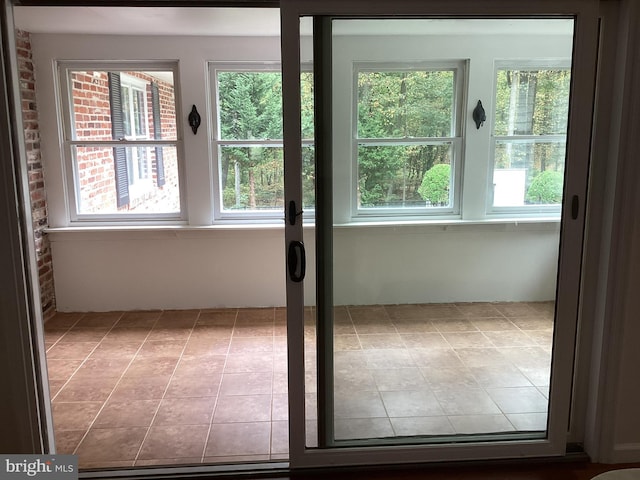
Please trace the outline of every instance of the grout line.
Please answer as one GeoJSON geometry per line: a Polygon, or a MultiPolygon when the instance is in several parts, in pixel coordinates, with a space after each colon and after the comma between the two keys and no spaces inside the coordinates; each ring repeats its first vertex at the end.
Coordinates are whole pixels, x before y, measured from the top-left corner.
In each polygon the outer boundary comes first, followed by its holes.
{"type": "MultiPolygon", "coordinates": [[[[88,434],[96,420],[102,411],[115,390],[134,359],[135,354],[125,369],[121,374],[118,380],[107,397],[103,402],[102,405],[93,419],[86,430],[84,434],[74,449],[73,454],[77,454],[77,450],[84,440],[88,434]]],[[[122,312],[118,318],[118,319],[111,327],[96,347],[96,348],[101,344],[109,333],[114,329],[117,324],[122,318],[126,312],[122,312]]],[[[87,361],[90,355],[88,355],[83,362],[83,364],[87,361]]],[[[69,380],[73,377],[78,370],[77,369],[69,380]]]]}
{"type": "Polygon", "coordinates": [[[213,426],[214,422],[214,416],[216,412],[218,405],[222,384],[224,377],[224,373],[226,370],[227,362],[230,352],[231,343],[233,338],[233,334],[235,330],[236,325],[239,314],[239,309],[237,308],[234,310],[236,311],[233,324],[231,330],[231,335],[229,338],[229,342],[227,346],[227,351],[225,354],[225,358],[222,370],[220,377],[220,382],[218,386],[218,390],[216,396],[207,433],[203,447],[201,458],[201,463],[204,463],[206,456],[206,452],[208,445],[209,440],[213,426]]]}
{"type": "MultiPolygon", "coordinates": [[[[134,467],[139,458],[139,456],[146,441],[149,436],[153,424],[158,413],[174,375],[182,358],[183,353],[192,334],[195,326],[202,310],[197,310],[198,312],[193,324],[190,328],[189,334],[176,363],[167,383],[150,422],[144,437],[141,442],[133,461],[134,467]]],[[[148,340],[155,326],[160,319],[167,312],[163,310],[136,353],[132,360],[133,361],[148,340]]]]}
{"type": "MultiPolygon", "coordinates": [[[[202,310],[198,310],[196,319],[191,327],[187,338],[175,366],[154,413],[153,417],[134,459],[133,464],[138,462],[144,443],[147,439],[150,433],[151,426],[155,420],[172,380],[183,357],[188,343],[195,336],[195,328],[198,324],[198,320],[202,314],[202,310]]],[[[214,415],[218,406],[224,374],[229,356],[231,344],[236,327],[238,318],[240,313],[240,309],[235,309],[235,315],[231,329],[231,336],[227,345],[223,368],[221,373],[215,402],[212,407],[211,418],[201,457],[203,463],[206,456],[206,451],[214,422],[214,415]]],[[[116,383],[108,397],[104,400],[100,409],[87,429],[73,452],[77,452],[78,448],[89,432],[98,417],[110,399],[133,362],[138,356],[141,350],[148,341],[153,330],[162,316],[166,312],[162,311],[159,315],[116,383]]],[[[269,417],[270,430],[269,441],[269,451],[268,456],[271,458],[274,454],[272,450],[273,440],[273,424],[275,420],[273,416],[274,402],[274,392],[276,352],[276,337],[275,324],[276,310],[274,307],[272,321],[273,328],[272,335],[272,353],[273,351],[271,374],[271,397],[269,417]]],[[[74,371],[69,378],[52,399],[57,398],[58,394],[68,383],[82,365],[88,360],[90,356],[103,342],[106,337],[116,326],[125,313],[121,313],[117,321],[109,328],[107,332],[92,350],[87,355],[79,366],[74,371]]],[[[395,436],[398,436],[390,417],[377,382],[375,382],[377,392],[395,436]]],[[[359,334],[353,321],[348,307],[346,307],[347,314],[353,328],[360,347],[361,352],[365,352],[361,340],[361,336],[368,334],[359,334]]],[[[544,348],[539,344],[523,346],[499,347],[491,342],[495,347],[464,347],[467,348],[492,348],[499,352],[501,348],[529,348],[533,347],[544,348]]],[[[403,345],[401,349],[407,351],[411,350],[399,333],[396,325],[388,316],[388,311],[387,314],[388,320],[394,325],[395,335],[400,335],[403,345]]],[[[432,390],[433,384],[426,379],[421,368],[435,368],[430,366],[424,367],[414,366],[425,382],[432,390]]],[[[77,325],[84,316],[81,316],[52,346],[60,342],[63,337],[73,328],[77,325]]],[[[508,359],[508,365],[514,367],[533,384],[529,377],[525,374],[511,361],[508,359]]],[[[451,349],[463,365],[468,368],[467,363],[463,361],[455,348],[451,346],[451,349]]],[[[479,383],[480,388],[493,400],[487,390],[492,386],[485,386],[479,383]]],[[[542,392],[541,388],[546,388],[533,385],[536,390],[548,400],[547,395],[542,392]]],[[[511,319],[498,311],[501,317],[496,316],[491,318],[503,318],[512,323],[511,319]]],[[[498,407],[502,414],[515,429],[515,425],[508,419],[507,415],[498,407]]],[[[475,328],[487,338],[484,332],[493,330],[475,328]]],[[[442,332],[437,332],[450,345],[451,345],[442,332]]],[[[526,334],[527,333],[515,324],[516,330],[526,334]]],[[[453,428],[449,416],[445,414],[451,427],[453,428]]],[[[423,321],[431,322],[432,319],[428,318],[423,321]]],[[[474,379],[478,380],[477,376],[471,373],[474,379]]],[[[469,316],[464,319],[470,320],[469,316]]],[[[540,317],[547,317],[541,314],[540,317]]],[[[440,402],[436,396],[436,401],[440,402]]]]}

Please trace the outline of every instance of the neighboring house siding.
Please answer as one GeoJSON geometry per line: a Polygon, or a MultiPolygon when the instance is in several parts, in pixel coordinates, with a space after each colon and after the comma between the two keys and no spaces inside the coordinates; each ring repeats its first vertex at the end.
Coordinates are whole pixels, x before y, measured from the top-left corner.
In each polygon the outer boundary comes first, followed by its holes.
{"type": "Polygon", "coordinates": [[[33,226],[40,288],[41,303],[45,321],[53,315],[56,309],[51,250],[49,240],[44,231],[48,226],[48,218],[43,166],[41,155],[39,125],[35,91],[35,77],[29,32],[17,30],[16,37],[17,55],[18,59],[23,122],[26,151],[33,226]]]}
{"type": "MultiPolygon", "coordinates": [[[[163,158],[166,183],[163,187],[151,190],[141,196],[131,196],[129,203],[119,208],[116,205],[116,192],[113,152],[112,147],[84,147],[79,150],[77,156],[82,214],[121,210],[143,212],[147,207],[167,201],[167,198],[180,198],[169,193],[178,189],[177,161],[175,149],[165,149],[163,158]]],[[[109,83],[107,73],[103,71],[74,72],[72,77],[76,139],[112,140],[112,129],[109,99],[109,83]]],[[[127,72],[128,75],[154,82],[158,85],[160,102],[162,139],[176,138],[176,125],[173,86],[138,72],[127,72]]],[[[147,88],[147,99],[149,126],[153,125],[151,90],[147,88]]],[[[150,149],[153,167],[153,184],[157,185],[157,175],[154,149],[150,149]]],[[[175,211],[180,207],[176,204],[175,211]]]]}

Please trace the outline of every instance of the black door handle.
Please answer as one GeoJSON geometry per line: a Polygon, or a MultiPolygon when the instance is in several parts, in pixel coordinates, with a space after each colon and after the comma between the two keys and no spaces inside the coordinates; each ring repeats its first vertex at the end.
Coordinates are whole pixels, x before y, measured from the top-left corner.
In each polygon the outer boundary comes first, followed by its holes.
{"type": "Polygon", "coordinates": [[[289,244],[287,260],[289,274],[292,281],[298,283],[304,280],[306,268],[306,258],[304,244],[299,241],[293,241],[289,244]],[[300,257],[300,265],[298,268],[298,257],[300,257]]]}

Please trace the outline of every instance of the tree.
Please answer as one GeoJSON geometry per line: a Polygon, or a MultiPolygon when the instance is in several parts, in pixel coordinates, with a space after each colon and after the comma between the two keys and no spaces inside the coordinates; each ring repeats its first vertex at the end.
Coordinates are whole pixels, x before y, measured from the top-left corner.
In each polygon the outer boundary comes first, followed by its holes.
{"type": "MultiPolygon", "coordinates": [[[[221,138],[225,140],[262,140],[282,138],[282,90],[280,72],[219,72],[218,77],[218,86],[221,138]]],[[[274,207],[274,198],[282,198],[282,148],[256,146],[246,147],[221,147],[220,163],[221,179],[225,207],[245,208],[274,207]]]]}
{"type": "Polygon", "coordinates": [[[445,206],[449,205],[450,199],[450,185],[451,169],[449,164],[438,164],[429,169],[426,173],[418,190],[423,199],[431,206],[445,206]]]}
{"type": "Polygon", "coordinates": [[[360,145],[358,149],[358,173],[360,205],[365,207],[417,205],[423,203],[418,191],[425,172],[436,164],[450,162],[450,145],[426,145],[410,141],[416,138],[433,138],[448,137],[452,135],[454,112],[454,72],[450,70],[436,71],[404,71],[360,72],[358,76],[358,139],[375,139],[400,140],[398,145],[360,145]]]}
{"type": "Polygon", "coordinates": [[[535,204],[557,204],[561,202],[563,190],[563,173],[558,171],[548,170],[538,174],[533,180],[527,191],[525,198],[526,203],[535,204]]]}

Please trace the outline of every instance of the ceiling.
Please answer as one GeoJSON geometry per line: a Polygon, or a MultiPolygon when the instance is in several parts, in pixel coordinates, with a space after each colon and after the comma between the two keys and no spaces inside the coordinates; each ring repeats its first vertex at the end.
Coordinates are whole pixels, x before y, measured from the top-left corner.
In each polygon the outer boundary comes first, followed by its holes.
{"type": "Polygon", "coordinates": [[[51,33],[143,35],[248,36],[279,36],[280,30],[279,9],[267,8],[218,8],[132,7],[14,7],[15,27],[34,33],[51,33]]]}
{"type": "MultiPolygon", "coordinates": [[[[14,13],[16,27],[32,33],[144,35],[231,36],[280,36],[279,9],[273,8],[125,7],[27,7],[15,6],[14,13]]],[[[381,20],[342,20],[334,23],[334,35],[380,35],[407,34],[422,35],[445,34],[471,34],[475,35],[496,34],[563,35],[572,35],[573,20],[560,19],[546,20],[536,19],[415,19],[411,20],[385,19],[381,20]]],[[[311,34],[311,22],[302,22],[302,34],[311,34]]]]}

